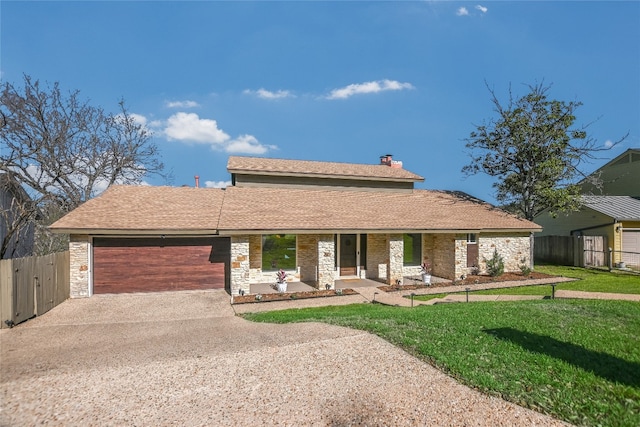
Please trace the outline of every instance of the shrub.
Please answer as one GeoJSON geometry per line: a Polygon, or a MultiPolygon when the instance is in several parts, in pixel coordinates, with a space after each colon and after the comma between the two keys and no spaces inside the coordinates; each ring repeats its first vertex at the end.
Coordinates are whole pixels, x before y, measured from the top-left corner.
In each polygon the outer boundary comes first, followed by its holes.
{"type": "Polygon", "coordinates": [[[519,268],[523,276],[528,276],[530,275],[532,270],[531,269],[528,263],[526,258],[522,258],[520,262],[521,262],[521,266],[520,264],[519,268]]]}
{"type": "Polygon", "coordinates": [[[495,277],[502,275],[504,272],[504,261],[502,256],[498,254],[497,249],[494,249],[493,256],[489,259],[483,259],[486,263],[488,272],[490,276],[495,277]]]}

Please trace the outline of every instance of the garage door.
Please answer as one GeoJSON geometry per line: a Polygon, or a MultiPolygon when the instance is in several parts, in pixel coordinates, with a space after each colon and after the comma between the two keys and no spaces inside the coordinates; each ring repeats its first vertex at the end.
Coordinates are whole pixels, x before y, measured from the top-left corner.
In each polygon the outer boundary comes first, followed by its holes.
{"type": "Polygon", "coordinates": [[[630,230],[623,230],[622,239],[622,259],[627,265],[636,266],[636,267],[640,265],[640,231],[630,230]]]}
{"type": "Polygon", "coordinates": [[[94,294],[109,293],[144,292],[225,288],[225,260],[229,260],[229,238],[93,238],[93,290],[94,294]]]}

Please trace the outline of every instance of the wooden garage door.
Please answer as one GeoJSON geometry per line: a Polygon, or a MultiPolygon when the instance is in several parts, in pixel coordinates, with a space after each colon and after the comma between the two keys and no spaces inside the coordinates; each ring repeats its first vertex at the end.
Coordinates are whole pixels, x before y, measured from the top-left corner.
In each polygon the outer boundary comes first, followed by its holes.
{"type": "Polygon", "coordinates": [[[225,288],[225,260],[229,260],[229,239],[219,238],[93,238],[93,290],[95,294],[107,293],[148,292],[178,290],[193,290],[225,288]]]}

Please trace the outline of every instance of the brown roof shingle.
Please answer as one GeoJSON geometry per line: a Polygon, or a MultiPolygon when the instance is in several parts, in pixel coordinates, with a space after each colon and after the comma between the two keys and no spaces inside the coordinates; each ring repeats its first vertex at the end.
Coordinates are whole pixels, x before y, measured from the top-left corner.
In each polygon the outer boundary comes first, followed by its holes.
{"type": "Polygon", "coordinates": [[[537,224],[516,217],[467,195],[443,191],[415,190],[411,193],[401,192],[318,190],[232,187],[226,190],[225,199],[218,227],[221,233],[245,230],[297,230],[301,231],[336,230],[387,230],[391,231],[420,230],[541,230],[537,224]]]}
{"type": "Polygon", "coordinates": [[[155,231],[159,230],[174,231],[215,233],[225,190],[208,188],[136,186],[116,185],[111,187],[99,196],[88,201],[53,224],[50,228],[57,231],[70,230],[96,230],[155,231]]]}
{"type": "Polygon", "coordinates": [[[450,230],[514,230],[518,231],[540,230],[538,225],[516,217],[467,195],[443,191],[417,190],[410,192],[369,191],[239,187],[220,189],[177,187],[113,186],[98,197],[87,202],[52,225],[52,229],[59,232],[124,233],[164,232],[169,233],[201,234],[273,231],[288,231],[311,232],[348,230],[401,232],[411,230],[437,231],[450,230]]]}
{"type": "Polygon", "coordinates": [[[316,161],[311,161],[235,156],[230,156],[228,161],[227,168],[230,173],[237,173],[269,175],[346,178],[364,180],[411,181],[424,181],[423,177],[401,168],[394,168],[389,166],[316,161]]]}

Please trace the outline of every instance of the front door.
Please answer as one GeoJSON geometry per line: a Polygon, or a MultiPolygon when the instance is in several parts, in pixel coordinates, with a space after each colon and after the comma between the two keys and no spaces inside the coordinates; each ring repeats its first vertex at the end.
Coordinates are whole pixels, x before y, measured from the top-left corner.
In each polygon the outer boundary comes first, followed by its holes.
{"type": "Polygon", "coordinates": [[[357,274],[356,262],[357,258],[356,256],[357,246],[357,234],[342,234],[340,237],[340,246],[339,250],[340,256],[340,276],[353,276],[357,274]]]}

